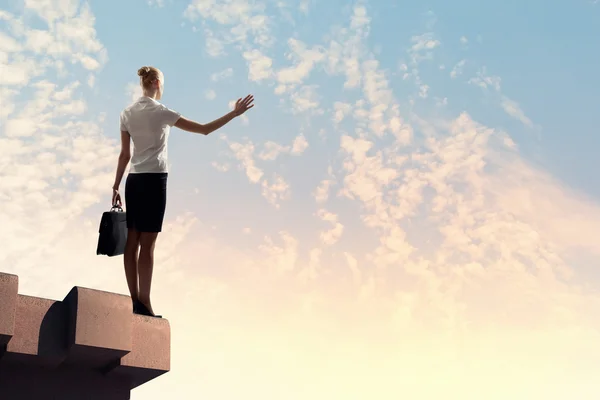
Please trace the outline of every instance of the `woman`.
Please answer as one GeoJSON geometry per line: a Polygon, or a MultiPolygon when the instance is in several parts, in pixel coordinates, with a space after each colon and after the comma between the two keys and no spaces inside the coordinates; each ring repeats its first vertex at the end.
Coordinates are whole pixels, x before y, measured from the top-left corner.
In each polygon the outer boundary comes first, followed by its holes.
{"type": "Polygon", "coordinates": [[[253,106],[253,96],[249,95],[242,99],[237,100],[234,110],[216,120],[206,124],[201,124],[184,117],[160,103],[164,88],[164,76],[161,71],[154,67],[145,66],[138,70],[143,95],[120,114],[121,147],[113,190],[112,205],[122,206],[119,188],[126,167],[131,160],[131,165],[125,186],[125,198],[128,235],[124,256],[124,269],[135,313],[159,317],[155,315],[150,300],[150,295],[155,245],[158,234],[162,230],[163,218],[165,213],[168,170],[167,165],[167,143],[171,125],[189,132],[207,135],[223,126],[236,117],[241,115],[253,106]],[[134,144],[133,156],[130,149],[130,138],[134,144]]]}

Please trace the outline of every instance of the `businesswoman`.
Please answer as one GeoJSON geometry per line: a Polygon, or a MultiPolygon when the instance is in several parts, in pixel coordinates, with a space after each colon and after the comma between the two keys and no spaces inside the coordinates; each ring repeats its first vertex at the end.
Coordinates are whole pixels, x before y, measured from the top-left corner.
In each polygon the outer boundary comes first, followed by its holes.
{"type": "Polygon", "coordinates": [[[119,187],[127,165],[132,162],[125,184],[125,200],[128,235],[124,256],[124,269],[135,313],[156,317],[151,304],[150,297],[154,259],[154,252],[157,236],[161,231],[166,207],[168,170],[167,163],[167,147],[170,128],[174,126],[186,131],[206,135],[220,128],[253,107],[253,96],[249,95],[242,99],[237,100],[234,110],[207,124],[201,124],[184,117],[179,113],[167,107],[160,102],[164,89],[164,75],[159,69],[149,66],[138,69],[143,95],[122,111],[120,117],[121,147],[113,190],[112,205],[122,205],[119,187]],[[131,140],[134,144],[133,154],[130,147],[131,140]]]}

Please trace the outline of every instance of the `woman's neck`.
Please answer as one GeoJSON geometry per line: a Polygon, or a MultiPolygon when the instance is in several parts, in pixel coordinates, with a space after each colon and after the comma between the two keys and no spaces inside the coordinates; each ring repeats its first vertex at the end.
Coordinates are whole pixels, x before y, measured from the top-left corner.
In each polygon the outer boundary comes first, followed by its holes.
{"type": "Polygon", "coordinates": [[[145,91],[143,92],[143,96],[149,97],[155,99],[156,101],[157,96],[157,92],[155,91],[151,92],[145,91]]]}

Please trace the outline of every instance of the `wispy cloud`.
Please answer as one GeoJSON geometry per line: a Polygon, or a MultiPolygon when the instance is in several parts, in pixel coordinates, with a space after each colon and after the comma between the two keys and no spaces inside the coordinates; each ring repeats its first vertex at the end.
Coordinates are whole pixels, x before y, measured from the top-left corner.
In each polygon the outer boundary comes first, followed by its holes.
{"type": "Polygon", "coordinates": [[[205,95],[206,99],[210,100],[214,100],[216,97],[216,92],[214,90],[210,89],[205,91],[205,95]]]}
{"type": "Polygon", "coordinates": [[[233,77],[233,69],[230,67],[218,72],[211,74],[211,81],[216,82],[229,78],[233,77]]]}
{"type": "Polygon", "coordinates": [[[482,88],[482,89],[486,89],[490,88],[500,92],[501,88],[501,78],[497,76],[492,76],[487,74],[487,69],[484,67],[477,71],[476,76],[470,79],[469,83],[473,84],[482,88]]]}
{"type": "Polygon", "coordinates": [[[506,97],[503,97],[501,104],[505,112],[512,117],[520,121],[528,127],[533,127],[533,123],[525,114],[520,107],[518,103],[506,97]]]}
{"type": "Polygon", "coordinates": [[[456,64],[450,73],[451,78],[453,78],[453,79],[459,76],[463,73],[463,69],[466,63],[466,60],[462,60],[456,64]]]}
{"type": "Polygon", "coordinates": [[[147,0],[149,6],[155,6],[159,8],[161,8],[165,6],[165,0],[147,0]]]}
{"type": "Polygon", "coordinates": [[[213,56],[224,54],[225,46],[234,45],[241,49],[251,52],[256,44],[259,48],[272,46],[273,38],[270,30],[271,22],[269,16],[265,14],[265,4],[261,1],[249,3],[245,0],[229,0],[222,2],[216,2],[201,0],[194,0],[187,7],[184,13],[184,17],[193,23],[200,19],[214,22],[221,26],[226,26],[228,29],[213,29],[204,24],[204,31],[207,38],[207,47],[213,50],[208,53],[213,56]]]}
{"type": "Polygon", "coordinates": [[[520,121],[528,128],[537,128],[530,118],[527,117],[517,102],[502,94],[501,85],[501,77],[488,75],[485,66],[478,71],[476,76],[468,80],[469,83],[480,87],[485,90],[491,89],[501,95],[500,100],[500,106],[509,116],[520,121]]]}

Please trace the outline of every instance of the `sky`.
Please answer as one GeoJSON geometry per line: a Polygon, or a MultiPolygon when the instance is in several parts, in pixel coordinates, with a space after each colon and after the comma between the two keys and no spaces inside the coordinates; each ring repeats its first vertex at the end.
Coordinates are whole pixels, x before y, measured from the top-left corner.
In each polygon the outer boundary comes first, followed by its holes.
{"type": "Polygon", "coordinates": [[[157,241],[152,297],[153,309],[169,320],[172,329],[171,372],[132,391],[132,399],[201,398],[214,400],[249,399],[562,399],[598,397],[600,365],[600,187],[597,183],[600,113],[600,17],[600,2],[582,0],[473,1],[469,0],[412,2],[317,0],[0,0],[0,271],[19,275],[19,293],[61,301],[74,285],[128,294],[121,258],[95,255],[101,214],[109,209],[120,144],[119,112],[141,94],[136,69],[153,64],[166,74],[163,104],[203,124],[230,112],[236,99],[253,93],[256,107],[207,137],[172,128],[169,144],[169,179],[165,226],[157,241]]]}

